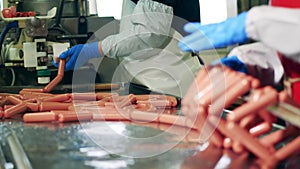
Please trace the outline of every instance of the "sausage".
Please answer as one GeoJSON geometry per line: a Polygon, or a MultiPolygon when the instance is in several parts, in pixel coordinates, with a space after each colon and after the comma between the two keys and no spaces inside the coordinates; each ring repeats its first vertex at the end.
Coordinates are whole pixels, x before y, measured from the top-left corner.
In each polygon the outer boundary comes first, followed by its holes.
{"type": "Polygon", "coordinates": [[[48,122],[57,121],[57,119],[58,119],[56,114],[52,112],[41,112],[37,113],[27,113],[23,116],[23,120],[25,123],[38,122],[48,122]]]}
{"type": "Polygon", "coordinates": [[[253,122],[257,123],[256,122],[257,117],[258,119],[257,114],[250,114],[241,119],[241,121],[239,123],[240,127],[245,128],[249,128],[253,123],[253,122]]]}
{"type": "Polygon", "coordinates": [[[106,107],[115,108],[116,107],[114,102],[104,102],[104,106],[106,107]]]}
{"type": "Polygon", "coordinates": [[[16,105],[12,107],[5,110],[4,112],[4,116],[5,118],[9,118],[16,114],[25,112],[27,110],[27,106],[26,103],[22,102],[22,103],[16,105]]]}
{"type": "Polygon", "coordinates": [[[171,102],[168,100],[148,100],[144,101],[137,101],[137,104],[146,104],[156,107],[170,107],[172,106],[172,102],[171,102]]]}
{"type": "Polygon", "coordinates": [[[260,143],[266,146],[273,146],[281,141],[283,141],[288,138],[298,135],[300,131],[299,130],[297,127],[291,125],[287,127],[287,128],[275,131],[259,139],[260,143]]]}
{"type": "Polygon", "coordinates": [[[135,121],[142,122],[140,121],[145,122],[159,122],[159,114],[155,113],[147,112],[135,111],[131,111],[130,113],[130,117],[132,121],[137,122],[135,121]]]}
{"type": "Polygon", "coordinates": [[[65,66],[66,60],[64,59],[60,59],[60,62],[58,68],[58,74],[56,75],[59,75],[63,77],[64,76],[65,66]]]}
{"type": "MultiPolygon", "coordinates": [[[[251,135],[244,129],[240,127],[236,124],[233,122],[225,122],[224,120],[220,120],[220,122],[218,128],[222,134],[223,133],[226,136],[230,138],[234,141],[238,141],[239,142],[244,146],[251,152],[260,158],[267,162],[273,161],[271,160],[275,158],[273,158],[271,153],[268,150],[268,149],[261,144],[251,135]]],[[[212,116],[208,117],[209,121],[215,121],[216,119],[216,117],[212,116]]]]}
{"type": "Polygon", "coordinates": [[[68,114],[75,113],[76,115],[76,112],[71,110],[52,110],[50,111],[56,115],[63,114],[68,114]]]}
{"type": "Polygon", "coordinates": [[[143,104],[137,103],[135,109],[141,111],[152,111],[153,112],[157,110],[157,108],[151,105],[147,104],[143,104]]]}
{"type": "Polygon", "coordinates": [[[14,105],[4,105],[3,109],[6,110],[10,108],[16,106],[14,105]]]}
{"type": "Polygon", "coordinates": [[[47,93],[48,93],[54,89],[57,85],[58,84],[60,83],[63,78],[64,74],[65,62],[67,61],[64,59],[60,59],[60,61],[58,69],[58,73],[57,75],[49,84],[44,87],[43,91],[47,93]]]}
{"type": "Polygon", "coordinates": [[[266,122],[264,122],[256,126],[251,128],[249,131],[254,137],[257,137],[270,131],[271,131],[272,127],[272,123],[266,122]]]}
{"type": "Polygon", "coordinates": [[[70,99],[70,94],[60,94],[52,97],[48,97],[44,99],[43,98],[43,102],[62,102],[66,101],[70,99]]]}
{"type": "Polygon", "coordinates": [[[131,94],[128,95],[128,96],[124,98],[119,102],[117,104],[118,107],[121,108],[125,107],[126,106],[131,105],[135,103],[137,99],[136,99],[135,95],[131,94]]]}
{"type": "Polygon", "coordinates": [[[25,88],[23,89],[19,92],[20,94],[28,92],[32,92],[43,93],[44,91],[44,90],[42,87],[41,89],[37,88],[25,88]]]}
{"type": "Polygon", "coordinates": [[[103,114],[97,113],[93,113],[93,118],[91,118],[95,121],[100,121],[98,120],[103,121],[126,121],[130,119],[128,118],[123,116],[122,114],[116,113],[103,114]]]}
{"type": "Polygon", "coordinates": [[[251,83],[251,88],[256,89],[260,87],[260,81],[256,78],[249,76],[247,76],[248,79],[251,83]]]}
{"type": "Polygon", "coordinates": [[[232,149],[235,153],[240,154],[244,152],[245,152],[245,150],[243,146],[244,145],[241,145],[238,141],[234,141],[232,144],[232,149]]]}
{"type": "Polygon", "coordinates": [[[58,110],[68,110],[68,107],[72,105],[72,103],[68,103],[52,102],[41,102],[39,108],[40,111],[58,110]]]}
{"type": "Polygon", "coordinates": [[[223,142],[223,146],[224,148],[228,149],[232,148],[233,143],[231,139],[227,137],[225,138],[224,138],[223,142]]]}
{"type": "Polygon", "coordinates": [[[2,110],[0,110],[0,117],[1,119],[4,115],[4,111],[2,110]]]}
{"type": "Polygon", "coordinates": [[[172,125],[177,125],[183,127],[187,126],[186,125],[186,122],[187,118],[183,116],[179,116],[166,114],[160,114],[158,119],[159,123],[164,123],[172,125]]]}
{"type": "Polygon", "coordinates": [[[297,137],[293,140],[285,145],[275,152],[275,157],[280,160],[283,160],[290,156],[299,154],[300,152],[300,136],[297,137]]]}
{"type": "MultiPolygon", "coordinates": [[[[244,94],[248,91],[250,90],[250,82],[246,79],[238,79],[238,80],[234,86],[232,86],[228,89],[225,90],[227,90],[225,94],[227,95],[223,96],[222,96],[216,99],[216,101],[212,103],[212,104],[209,108],[209,114],[214,114],[219,115],[223,110],[225,108],[229,106],[240,96],[244,94]]],[[[232,116],[233,112],[232,113],[228,115],[228,117],[232,116]]]]}
{"type": "MultiPolygon", "coordinates": [[[[228,120],[234,121],[238,121],[248,114],[251,113],[255,113],[262,109],[267,107],[267,106],[277,102],[278,98],[277,97],[277,92],[273,89],[269,87],[266,87],[260,90],[263,90],[263,94],[261,94],[259,93],[258,97],[252,96],[253,99],[252,100],[233,110],[233,112],[229,115],[228,116],[228,120]]],[[[255,96],[255,93],[254,94],[255,96]]]]}
{"type": "Polygon", "coordinates": [[[97,92],[96,94],[97,100],[99,100],[103,99],[107,97],[115,97],[120,95],[117,93],[109,93],[101,92],[97,92]]]}
{"type": "Polygon", "coordinates": [[[205,96],[201,99],[200,104],[205,105],[214,104],[215,101],[216,103],[216,100],[223,99],[223,102],[225,102],[226,95],[229,88],[239,82],[240,80],[237,75],[238,73],[235,72],[230,70],[229,72],[228,70],[224,72],[219,72],[219,73],[216,77],[212,76],[213,77],[210,77],[215,79],[211,80],[210,86],[211,84],[211,92],[205,96]]]}
{"type": "Polygon", "coordinates": [[[71,96],[72,99],[75,100],[81,100],[92,101],[96,101],[97,99],[97,95],[94,93],[72,93],[71,96]]]}
{"type": "Polygon", "coordinates": [[[27,111],[36,112],[40,111],[39,110],[39,106],[41,106],[37,103],[26,103],[27,107],[27,111]]]}
{"type": "Polygon", "coordinates": [[[62,123],[65,122],[70,122],[83,121],[87,121],[92,119],[93,118],[93,114],[90,112],[86,112],[82,113],[72,113],[62,114],[58,114],[58,121],[62,123]]]}
{"type": "Polygon", "coordinates": [[[17,98],[14,96],[8,96],[7,99],[8,101],[15,105],[22,103],[23,101],[18,98],[17,98]]]}
{"type": "Polygon", "coordinates": [[[48,93],[52,91],[61,81],[63,78],[63,76],[59,75],[58,75],[49,83],[44,88],[44,92],[48,93]]]}

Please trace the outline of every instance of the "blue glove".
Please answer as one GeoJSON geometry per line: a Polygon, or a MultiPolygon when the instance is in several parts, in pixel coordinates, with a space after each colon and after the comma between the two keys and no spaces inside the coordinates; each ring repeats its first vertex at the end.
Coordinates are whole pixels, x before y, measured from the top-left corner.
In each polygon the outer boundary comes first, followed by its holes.
{"type": "Polygon", "coordinates": [[[229,57],[225,57],[219,60],[213,62],[212,65],[219,63],[220,63],[229,67],[234,70],[245,73],[247,73],[247,69],[246,64],[245,64],[238,59],[237,56],[231,56],[229,57]]]}
{"type": "Polygon", "coordinates": [[[245,31],[245,23],[247,12],[243,12],[236,17],[229,18],[225,21],[220,23],[204,25],[203,26],[199,23],[189,23],[184,26],[184,30],[190,34],[181,40],[178,45],[181,50],[187,52],[193,52],[197,53],[203,50],[217,48],[222,48],[231,45],[244,42],[247,40],[247,35],[245,31]]]}
{"type": "MultiPolygon", "coordinates": [[[[69,58],[69,60],[67,60],[65,67],[65,71],[70,70],[75,70],[79,68],[83,65],[88,62],[88,60],[92,58],[96,58],[101,56],[99,51],[98,48],[98,42],[92,42],[94,43],[82,44],[76,45],[72,47],[66,51],[62,53],[61,54],[59,57],[61,59],[65,59],[69,58]]],[[[52,64],[57,67],[58,67],[58,63],[56,63],[53,61],[52,60],[52,64]]]]}

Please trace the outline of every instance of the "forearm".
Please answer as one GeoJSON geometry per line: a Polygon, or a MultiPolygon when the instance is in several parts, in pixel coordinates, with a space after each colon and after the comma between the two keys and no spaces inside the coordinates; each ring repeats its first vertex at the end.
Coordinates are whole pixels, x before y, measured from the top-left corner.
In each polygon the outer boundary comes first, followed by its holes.
{"type": "Polygon", "coordinates": [[[255,40],[260,41],[266,45],[280,52],[289,57],[290,56],[296,55],[300,53],[300,47],[299,43],[300,37],[300,10],[298,9],[280,8],[276,7],[264,6],[258,6],[260,7],[255,7],[250,10],[247,17],[246,24],[246,30],[248,37],[255,40]]]}

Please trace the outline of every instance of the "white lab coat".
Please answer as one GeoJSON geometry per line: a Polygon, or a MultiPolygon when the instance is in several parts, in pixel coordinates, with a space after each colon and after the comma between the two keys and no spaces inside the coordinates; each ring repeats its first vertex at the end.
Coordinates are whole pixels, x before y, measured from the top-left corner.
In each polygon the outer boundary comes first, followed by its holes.
{"type": "Polygon", "coordinates": [[[229,54],[229,56],[237,56],[242,62],[246,63],[249,73],[253,76],[259,78],[262,82],[264,84],[278,83],[282,77],[284,72],[281,64],[277,55],[277,51],[281,53],[295,61],[300,63],[300,44],[299,46],[300,38],[300,9],[296,9],[266,6],[264,5],[251,8],[248,12],[246,20],[246,32],[249,38],[261,42],[253,44],[240,46],[232,50],[229,54]]]}
{"type": "Polygon", "coordinates": [[[199,61],[189,53],[183,53],[177,46],[178,41],[183,37],[171,27],[173,16],[172,8],[163,4],[150,0],[140,0],[134,9],[133,13],[121,19],[121,29],[119,34],[110,36],[106,38],[102,41],[102,47],[103,51],[107,57],[115,58],[120,60],[120,64],[115,71],[112,80],[114,82],[131,82],[148,87],[151,91],[183,97],[194,79],[195,75],[199,71],[200,67],[199,61]]]}

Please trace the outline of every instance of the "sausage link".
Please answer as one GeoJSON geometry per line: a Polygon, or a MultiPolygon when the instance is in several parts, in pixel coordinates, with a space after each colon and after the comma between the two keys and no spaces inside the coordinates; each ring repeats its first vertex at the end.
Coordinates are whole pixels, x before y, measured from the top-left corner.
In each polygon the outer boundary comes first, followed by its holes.
{"type": "Polygon", "coordinates": [[[125,121],[129,120],[128,118],[123,116],[122,114],[116,113],[103,114],[97,113],[93,113],[93,118],[91,118],[95,121],[125,121]]]}
{"type": "Polygon", "coordinates": [[[52,97],[48,97],[44,99],[43,98],[43,102],[62,102],[66,101],[70,99],[70,94],[58,94],[60,95],[56,95],[52,97]]]}
{"type": "Polygon", "coordinates": [[[48,93],[52,91],[61,81],[63,78],[63,76],[59,75],[58,75],[49,83],[44,88],[44,92],[48,93]]]}
{"type": "Polygon", "coordinates": [[[137,122],[135,121],[142,122],[140,121],[145,122],[159,122],[159,114],[157,113],[146,112],[136,111],[131,111],[130,113],[130,117],[132,121],[137,122]]]}
{"type": "MultiPolygon", "coordinates": [[[[238,141],[239,142],[244,146],[251,152],[261,159],[262,159],[267,162],[271,162],[273,158],[274,159],[272,155],[268,149],[258,142],[258,140],[257,140],[245,130],[233,122],[225,122],[224,120],[220,120],[220,122],[218,128],[224,135],[230,138],[234,141],[238,141]]],[[[214,116],[210,116],[209,119],[209,121],[214,121],[216,120],[214,116]]]]}
{"type": "Polygon", "coordinates": [[[20,94],[28,92],[42,93],[44,92],[44,91],[43,87],[42,89],[36,88],[25,88],[23,89],[19,92],[20,94]]]}
{"type": "Polygon", "coordinates": [[[8,101],[15,105],[22,103],[23,101],[18,98],[14,96],[8,96],[7,99],[8,101]]]}
{"type": "Polygon", "coordinates": [[[27,113],[23,116],[23,120],[25,123],[40,122],[50,122],[57,121],[57,119],[58,119],[56,114],[52,112],[41,112],[37,113],[27,113]]]}
{"type": "Polygon", "coordinates": [[[249,131],[254,137],[257,137],[270,131],[271,131],[272,127],[272,123],[266,122],[264,122],[260,124],[251,128],[249,131]]]}
{"type": "Polygon", "coordinates": [[[266,146],[275,146],[273,145],[280,143],[278,142],[284,141],[284,140],[294,136],[298,135],[300,131],[297,127],[291,125],[287,127],[287,128],[275,131],[259,139],[260,143],[266,146]]]}
{"type": "Polygon", "coordinates": [[[228,116],[228,120],[234,121],[238,121],[250,113],[255,113],[262,109],[267,107],[269,105],[276,103],[278,100],[278,96],[276,91],[275,90],[268,87],[263,88],[265,89],[260,89],[264,91],[263,92],[261,95],[260,93],[258,97],[253,96],[254,100],[253,98],[252,100],[233,110],[233,112],[229,115],[228,116]]]}
{"type": "Polygon", "coordinates": [[[94,93],[72,93],[71,96],[72,99],[75,100],[81,100],[92,101],[96,101],[97,99],[97,95],[94,93]]]}
{"type": "Polygon", "coordinates": [[[87,121],[92,119],[93,118],[93,114],[90,112],[86,112],[82,113],[72,113],[62,114],[58,114],[58,121],[62,123],[65,122],[70,122],[83,121],[87,121]]]}
{"type": "Polygon", "coordinates": [[[31,112],[38,112],[39,110],[39,106],[41,106],[37,103],[26,103],[27,107],[27,110],[31,112]]]}
{"type": "Polygon", "coordinates": [[[40,111],[44,111],[57,110],[68,110],[68,107],[72,105],[72,103],[68,103],[52,102],[41,102],[39,108],[40,111]]]}
{"type": "Polygon", "coordinates": [[[26,103],[22,102],[22,103],[16,105],[10,108],[5,110],[4,112],[4,116],[5,118],[9,118],[16,114],[25,112],[27,110],[27,106],[26,103]]]}
{"type": "Polygon", "coordinates": [[[294,155],[298,155],[300,152],[300,136],[297,137],[293,140],[275,152],[275,157],[280,160],[283,160],[289,157],[290,156],[294,155]]]}

